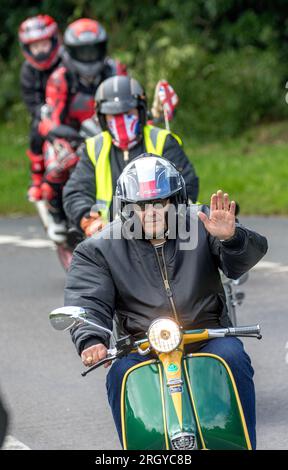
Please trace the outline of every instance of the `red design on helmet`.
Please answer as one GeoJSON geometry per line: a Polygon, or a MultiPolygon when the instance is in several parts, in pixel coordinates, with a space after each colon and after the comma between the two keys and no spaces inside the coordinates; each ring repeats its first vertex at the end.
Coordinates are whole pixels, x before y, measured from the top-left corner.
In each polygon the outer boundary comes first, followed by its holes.
{"type": "Polygon", "coordinates": [[[96,37],[98,37],[100,30],[101,26],[100,25],[97,21],[90,19],[86,18],[81,19],[77,20],[70,24],[68,28],[73,32],[76,37],[81,38],[81,34],[84,33],[84,34],[88,31],[92,33],[95,33],[96,37]]]}
{"type": "Polygon", "coordinates": [[[82,18],[70,24],[65,31],[64,36],[64,61],[68,68],[76,72],[82,77],[96,77],[102,70],[104,64],[104,60],[106,56],[107,40],[107,35],[105,30],[101,24],[95,20],[84,18],[82,18]]]}
{"type": "Polygon", "coordinates": [[[21,48],[25,59],[35,68],[39,70],[47,70],[55,63],[59,55],[59,48],[60,44],[58,26],[55,20],[50,15],[37,15],[37,16],[29,18],[22,22],[19,28],[18,35],[21,48]],[[39,57],[33,55],[30,49],[30,44],[47,39],[51,39],[51,45],[50,50],[39,58],[39,57]]]}
{"type": "Polygon", "coordinates": [[[158,195],[158,193],[156,184],[156,180],[149,180],[151,181],[147,181],[139,182],[139,196],[144,199],[154,199],[152,198],[158,195]]]}

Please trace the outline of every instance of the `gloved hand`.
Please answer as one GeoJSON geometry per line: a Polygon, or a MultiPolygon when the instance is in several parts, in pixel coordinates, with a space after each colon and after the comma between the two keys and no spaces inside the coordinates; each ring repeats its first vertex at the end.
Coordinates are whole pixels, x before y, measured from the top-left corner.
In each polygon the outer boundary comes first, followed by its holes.
{"type": "Polygon", "coordinates": [[[51,118],[52,112],[52,108],[47,104],[45,104],[41,106],[40,111],[40,120],[38,126],[38,131],[39,133],[42,137],[46,137],[53,127],[55,127],[55,124],[51,118]]]}
{"type": "Polygon", "coordinates": [[[169,83],[165,80],[160,80],[157,84],[155,90],[153,103],[151,111],[154,119],[160,119],[164,112],[164,117],[166,116],[170,122],[173,118],[175,109],[179,101],[178,97],[175,91],[169,83]]]}
{"type": "Polygon", "coordinates": [[[94,234],[99,231],[103,228],[105,224],[104,221],[99,213],[91,211],[89,217],[82,217],[80,224],[80,226],[83,231],[87,237],[91,237],[94,234]]]}

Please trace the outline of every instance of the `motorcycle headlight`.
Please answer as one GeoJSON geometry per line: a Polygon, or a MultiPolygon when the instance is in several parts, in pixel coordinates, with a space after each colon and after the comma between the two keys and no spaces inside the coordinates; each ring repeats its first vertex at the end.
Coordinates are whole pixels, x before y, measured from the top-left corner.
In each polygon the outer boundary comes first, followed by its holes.
{"type": "Polygon", "coordinates": [[[174,350],[178,347],[181,342],[181,332],[179,327],[173,320],[169,319],[156,319],[150,326],[148,332],[148,337],[150,344],[152,348],[159,352],[168,353],[174,350]]]}

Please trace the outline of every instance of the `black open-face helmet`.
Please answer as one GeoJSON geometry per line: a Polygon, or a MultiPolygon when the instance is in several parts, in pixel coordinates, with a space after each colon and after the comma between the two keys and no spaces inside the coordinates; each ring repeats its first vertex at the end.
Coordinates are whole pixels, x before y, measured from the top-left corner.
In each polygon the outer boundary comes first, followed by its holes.
{"type": "Polygon", "coordinates": [[[115,76],[107,79],[102,82],[96,91],[95,100],[96,110],[101,127],[103,130],[107,130],[107,125],[105,115],[110,114],[114,115],[124,113],[133,108],[137,108],[139,112],[140,122],[143,127],[147,119],[146,115],[147,105],[145,92],[142,86],[133,78],[126,76],[115,76]]]}
{"type": "Polygon", "coordinates": [[[187,199],[186,186],[183,177],[173,163],[163,157],[149,153],[144,153],[131,161],[124,169],[117,182],[115,195],[116,197],[116,211],[123,221],[129,219],[129,210],[124,210],[127,205],[155,201],[169,199],[172,204],[177,208],[179,204],[183,204],[187,205],[187,199]]]}

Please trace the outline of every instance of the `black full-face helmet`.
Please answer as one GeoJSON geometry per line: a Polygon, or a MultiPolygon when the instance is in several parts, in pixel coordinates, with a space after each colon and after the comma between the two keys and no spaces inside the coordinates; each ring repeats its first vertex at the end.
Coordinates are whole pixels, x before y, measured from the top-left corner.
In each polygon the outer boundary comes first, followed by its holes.
{"type": "Polygon", "coordinates": [[[124,207],[128,204],[140,204],[159,201],[167,199],[177,208],[179,204],[187,205],[187,195],[185,182],[182,175],[170,161],[157,155],[149,153],[145,153],[134,159],[127,165],[118,179],[115,194],[116,198],[117,212],[122,220],[126,220],[130,217],[124,207]]]}
{"type": "Polygon", "coordinates": [[[145,91],[138,81],[128,76],[115,76],[107,79],[102,82],[96,91],[95,100],[96,109],[99,121],[102,129],[106,131],[107,125],[105,115],[110,114],[114,115],[126,112],[133,108],[137,108],[139,112],[141,126],[144,126],[147,119],[146,115],[147,105],[145,91]]]}
{"type": "Polygon", "coordinates": [[[64,46],[63,59],[68,68],[77,73],[80,78],[87,79],[88,81],[94,80],[103,70],[107,49],[107,41],[108,39],[106,31],[98,21],[86,18],[82,18],[70,24],[65,31],[63,40],[64,46]]]}

